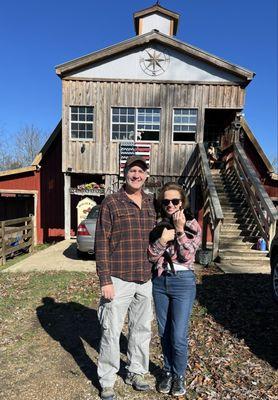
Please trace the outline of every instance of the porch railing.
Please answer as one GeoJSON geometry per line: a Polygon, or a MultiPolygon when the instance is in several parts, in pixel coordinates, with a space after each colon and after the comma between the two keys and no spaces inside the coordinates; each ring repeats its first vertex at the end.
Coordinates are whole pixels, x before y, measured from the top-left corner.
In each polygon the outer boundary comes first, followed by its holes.
{"type": "Polygon", "coordinates": [[[203,214],[203,225],[202,248],[206,250],[207,242],[207,229],[210,222],[211,225],[213,236],[212,259],[214,260],[218,256],[219,248],[219,243],[221,227],[223,222],[223,214],[217,192],[214,184],[205,149],[203,143],[199,143],[195,151],[194,160],[187,175],[188,175],[184,183],[184,188],[188,195],[190,189],[196,181],[198,179],[201,185],[202,189],[204,203],[203,214]]]}
{"type": "Polygon", "coordinates": [[[262,236],[267,242],[269,247],[276,231],[276,226],[278,217],[278,213],[274,205],[261,182],[239,142],[235,142],[234,145],[234,149],[233,166],[237,175],[238,180],[244,192],[246,200],[249,205],[262,236]]]}
{"type": "Polygon", "coordinates": [[[207,239],[207,228],[210,221],[213,233],[213,240],[212,257],[213,261],[218,255],[219,249],[219,243],[221,227],[223,222],[224,217],[218,196],[212,177],[211,171],[209,167],[208,159],[206,153],[203,143],[199,143],[198,148],[199,150],[198,155],[199,175],[201,182],[203,193],[204,202],[203,217],[203,237],[202,244],[203,248],[206,247],[207,239]]]}
{"type": "Polygon", "coordinates": [[[6,262],[7,257],[17,253],[18,251],[25,250],[32,252],[34,247],[34,224],[33,217],[24,217],[26,218],[21,218],[3,221],[0,222],[1,226],[0,233],[0,261],[3,266],[6,262]]]}

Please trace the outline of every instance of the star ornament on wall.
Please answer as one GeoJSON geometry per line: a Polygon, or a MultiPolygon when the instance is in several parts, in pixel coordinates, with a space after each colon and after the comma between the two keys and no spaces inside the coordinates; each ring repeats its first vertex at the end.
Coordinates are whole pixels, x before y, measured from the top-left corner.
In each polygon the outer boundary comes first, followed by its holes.
{"type": "Polygon", "coordinates": [[[146,48],[142,53],[140,59],[140,65],[144,73],[149,74],[147,75],[155,76],[163,74],[166,70],[168,66],[170,61],[170,57],[169,56],[166,52],[165,50],[161,50],[150,48],[146,48]]]}

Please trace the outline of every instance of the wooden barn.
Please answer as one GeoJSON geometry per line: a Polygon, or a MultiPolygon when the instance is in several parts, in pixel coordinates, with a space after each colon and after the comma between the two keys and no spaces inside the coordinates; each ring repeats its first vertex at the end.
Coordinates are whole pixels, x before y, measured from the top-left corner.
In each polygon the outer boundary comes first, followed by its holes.
{"type": "Polygon", "coordinates": [[[64,212],[63,175],[61,169],[62,142],[61,137],[61,121],[55,129],[41,151],[35,158],[31,166],[5,171],[0,171],[0,221],[26,217],[30,215],[34,215],[34,222],[35,244],[60,239],[64,237],[64,212]]]}
{"type": "MultiPolygon", "coordinates": [[[[59,156],[50,156],[49,149],[38,163],[40,170],[34,169],[31,174],[39,175],[37,202],[41,202],[41,231],[48,230],[46,237],[55,225],[47,219],[50,206],[54,221],[58,215],[64,226],[57,227],[68,239],[76,229],[75,211],[77,202],[86,195],[99,202],[108,194],[117,190],[123,180],[122,167],[128,154],[144,154],[149,163],[150,176],[147,183],[147,190],[154,193],[167,181],[177,181],[186,189],[197,217],[204,226],[203,247],[205,247],[210,234],[213,242],[213,258],[225,258],[228,242],[239,239],[233,229],[239,218],[250,225],[241,227],[246,234],[240,248],[248,251],[254,247],[258,237],[262,236],[270,243],[276,227],[277,213],[272,200],[278,200],[277,187],[277,176],[244,119],[245,88],[253,79],[254,73],[175,38],[180,15],[157,4],[133,14],[136,36],[125,41],[57,66],[56,71],[62,82],[62,123],[56,134],[56,151],[61,151],[59,156]],[[221,162],[215,170],[210,170],[207,155],[208,143],[214,143],[221,155],[221,162]],[[240,204],[245,213],[240,216],[232,214],[232,205],[240,204]],[[53,164],[44,166],[44,161],[52,159],[53,164]],[[226,228],[233,232],[235,236],[227,235],[226,228]],[[55,188],[51,198],[51,188],[55,188]]],[[[0,189],[5,186],[0,175],[0,189]]]]}

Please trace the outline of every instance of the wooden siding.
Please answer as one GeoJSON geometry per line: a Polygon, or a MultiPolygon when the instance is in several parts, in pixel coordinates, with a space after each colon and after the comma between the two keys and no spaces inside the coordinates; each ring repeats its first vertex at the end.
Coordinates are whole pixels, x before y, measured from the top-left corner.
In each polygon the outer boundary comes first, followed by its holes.
{"type": "Polygon", "coordinates": [[[84,80],[69,80],[63,80],[63,160],[62,167],[64,172],[70,167],[73,172],[99,174],[119,174],[119,143],[110,141],[111,129],[110,123],[111,117],[111,107],[115,106],[132,107],[161,107],[161,119],[160,142],[152,144],[151,155],[151,166],[150,171],[151,175],[168,175],[172,176],[182,174],[185,165],[193,153],[196,143],[172,143],[172,116],[174,107],[198,108],[197,142],[203,142],[204,108],[232,109],[242,109],[244,104],[244,89],[236,84],[211,84],[159,83],[123,82],[84,80]],[[70,139],[69,118],[69,109],[71,105],[84,106],[94,106],[94,141],[70,139]],[[81,146],[85,142],[85,151],[81,153],[81,146]]]}

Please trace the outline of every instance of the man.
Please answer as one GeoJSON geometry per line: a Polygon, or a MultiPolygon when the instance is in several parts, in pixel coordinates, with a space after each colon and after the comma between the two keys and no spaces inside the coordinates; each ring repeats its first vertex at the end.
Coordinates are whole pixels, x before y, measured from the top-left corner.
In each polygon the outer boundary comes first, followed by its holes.
{"type": "Polygon", "coordinates": [[[149,241],[149,234],[155,224],[155,213],[152,197],[144,193],[142,189],[147,177],[147,165],[143,157],[132,156],[127,159],[124,172],[125,176],[125,184],[118,192],[106,197],[102,203],[96,229],[96,263],[101,289],[101,297],[98,314],[102,330],[98,364],[98,374],[101,387],[101,399],[106,400],[116,400],[116,395],[113,388],[120,365],[120,351],[119,340],[126,315],[128,314],[129,331],[127,356],[128,360],[126,383],[132,385],[134,389],[145,391],[150,389],[144,378],[144,374],[148,373],[149,361],[149,345],[151,337],[152,306],[151,301],[152,294],[151,275],[151,266],[147,258],[147,249],[149,241]]]}

